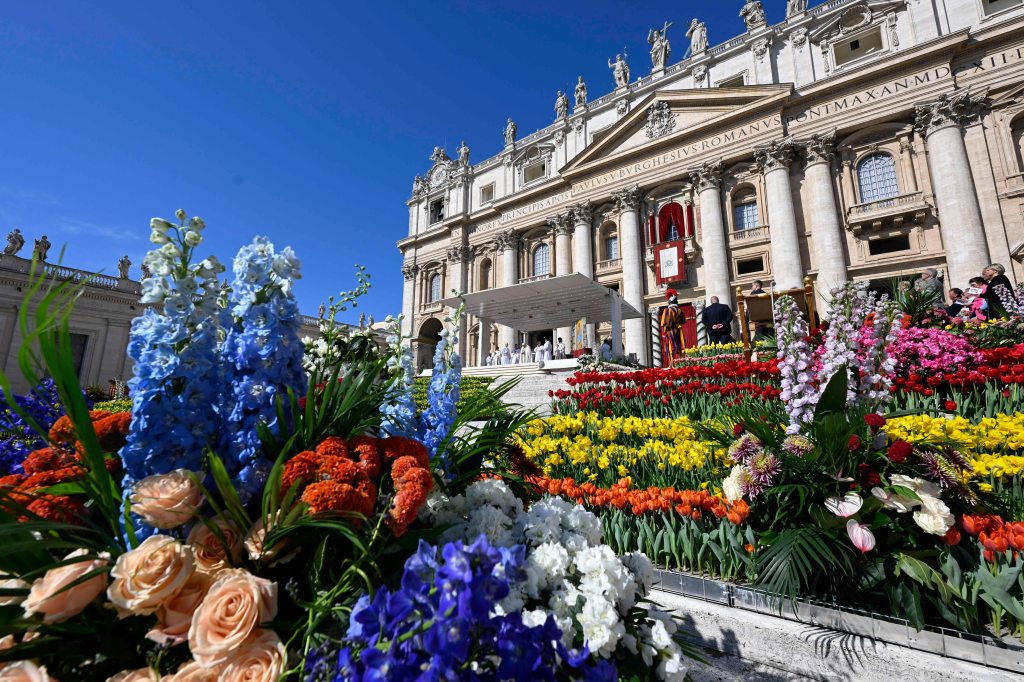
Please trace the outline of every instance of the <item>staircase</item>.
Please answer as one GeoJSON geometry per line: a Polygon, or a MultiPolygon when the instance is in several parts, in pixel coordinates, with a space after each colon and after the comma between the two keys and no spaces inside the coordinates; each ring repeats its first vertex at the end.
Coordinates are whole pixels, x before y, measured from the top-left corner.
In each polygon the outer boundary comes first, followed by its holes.
{"type": "MultiPolygon", "coordinates": [[[[551,415],[549,391],[569,388],[564,381],[573,375],[579,368],[575,360],[556,360],[544,364],[532,363],[520,365],[489,366],[463,368],[463,376],[490,377],[494,378],[494,386],[512,379],[518,379],[518,384],[501,399],[505,404],[522,406],[523,408],[535,410],[539,416],[551,415]]],[[[426,370],[419,376],[430,376],[430,370],[426,370]]]]}

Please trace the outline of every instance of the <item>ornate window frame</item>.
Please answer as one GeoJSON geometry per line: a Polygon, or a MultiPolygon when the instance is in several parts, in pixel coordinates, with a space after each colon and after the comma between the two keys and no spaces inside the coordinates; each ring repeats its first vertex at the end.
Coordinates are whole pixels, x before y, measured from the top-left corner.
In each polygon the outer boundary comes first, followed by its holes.
{"type": "Polygon", "coordinates": [[[515,155],[512,159],[513,163],[517,187],[523,188],[544,182],[554,175],[553,163],[555,149],[554,145],[539,143],[530,146],[515,155]],[[527,168],[532,168],[539,164],[544,164],[544,170],[543,174],[529,181],[525,179],[527,168]]]}
{"type": "Polygon", "coordinates": [[[831,20],[810,32],[809,39],[819,50],[826,78],[836,72],[846,71],[897,51],[900,47],[897,9],[904,7],[906,3],[899,0],[870,3],[866,0],[853,3],[831,20]],[[835,59],[835,43],[839,41],[855,40],[875,30],[879,31],[883,50],[859,57],[838,65],[835,59]]]}

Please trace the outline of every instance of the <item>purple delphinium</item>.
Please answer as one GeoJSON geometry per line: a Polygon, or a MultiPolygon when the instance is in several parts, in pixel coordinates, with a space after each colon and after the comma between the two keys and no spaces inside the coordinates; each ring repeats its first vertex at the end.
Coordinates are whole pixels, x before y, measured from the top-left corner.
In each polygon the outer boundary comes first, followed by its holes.
{"type": "Polygon", "coordinates": [[[859,331],[863,324],[865,316],[866,285],[862,284],[847,284],[832,290],[831,308],[828,318],[829,324],[824,334],[819,375],[819,397],[834,374],[845,368],[848,378],[847,404],[856,403],[857,391],[855,371],[858,365],[857,356],[859,348],[859,331]]]}
{"type": "Polygon", "coordinates": [[[807,340],[808,326],[792,296],[784,295],[776,300],[774,313],[778,335],[778,351],[781,392],[780,397],[784,403],[789,417],[789,424],[785,432],[792,434],[798,433],[802,425],[811,421],[817,401],[818,394],[813,382],[812,367],[812,354],[807,340]]]}
{"type": "Polygon", "coordinates": [[[452,542],[439,549],[421,541],[417,552],[407,560],[399,589],[382,588],[371,598],[363,596],[353,609],[342,647],[335,656],[322,649],[312,652],[306,663],[307,682],[354,680],[419,679],[479,679],[552,680],[575,676],[584,679],[614,679],[614,667],[607,661],[594,659],[585,652],[568,652],[561,643],[562,634],[552,615],[541,625],[527,626],[519,612],[498,615],[496,605],[510,593],[512,586],[525,580],[525,547],[495,548],[482,536],[471,544],[452,542]]]}
{"type": "Polygon", "coordinates": [[[858,395],[858,404],[871,410],[879,410],[891,397],[890,389],[896,361],[889,353],[889,349],[899,334],[900,326],[897,322],[899,310],[895,303],[883,296],[879,301],[868,300],[874,314],[872,326],[864,328],[861,335],[861,351],[858,355],[860,377],[858,395]]]}

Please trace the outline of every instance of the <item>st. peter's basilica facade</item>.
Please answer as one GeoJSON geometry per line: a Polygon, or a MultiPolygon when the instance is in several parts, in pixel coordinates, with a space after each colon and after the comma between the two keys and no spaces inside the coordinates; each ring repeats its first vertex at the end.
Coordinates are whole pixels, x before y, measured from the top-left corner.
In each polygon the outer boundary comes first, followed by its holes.
{"type": "MultiPolygon", "coordinates": [[[[521,138],[510,118],[501,154],[472,164],[465,143],[452,156],[436,148],[426,175],[415,178],[407,236],[397,243],[403,255],[405,332],[420,346],[419,364],[429,366],[429,350],[446,312],[439,302],[453,291],[474,292],[578,272],[614,289],[646,318],[624,320],[624,347],[643,364],[659,363],[656,322],[666,285],[655,280],[655,256],[661,242],[676,242],[685,260],[685,277],[671,283],[683,304],[716,297],[729,304],[736,288],[760,280],[778,290],[796,288],[809,276],[822,305],[830,287],[848,280],[882,281],[932,266],[944,273],[946,286],[963,286],[989,263],[1003,263],[1012,281],[1024,277],[1024,0],[833,0],[809,9],[799,0],[789,0],[785,22],[768,26],[760,2],[737,3],[744,33],[726,43],[708,47],[704,25],[693,19],[687,32],[652,29],[650,59],[609,59],[612,92],[590,100],[581,78],[574,91],[556,95],[554,124],[521,138]],[[671,61],[672,40],[684,60],[671,61]]],[[[483,350],[524,341],[518,330],[469,318],[462,326],[460,342],[468,365],[479,364],[483,350]]]]}

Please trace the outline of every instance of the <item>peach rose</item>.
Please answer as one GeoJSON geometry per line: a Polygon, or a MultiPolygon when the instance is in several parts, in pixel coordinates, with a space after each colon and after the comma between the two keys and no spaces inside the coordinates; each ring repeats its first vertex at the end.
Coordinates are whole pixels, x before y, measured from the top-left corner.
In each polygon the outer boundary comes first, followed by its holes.
{"type": "Polygon", "coordinates": [[[0,639],[0,651],[6,650],[14,647],[17,643],[16,639],[15,639],[13,634],[9,634],[0,639]]]}
{"type": "MultiPolygon", "coordinates": [[[[0,590],[27,590],[31,587],[27,582],[18,578],[13,577],[0,580],[0,590]]],[[[23,595],[9,594],[0,594],[0,606],[16,605],[21,603],[27,598],[23,595]]]]}
{"type": "Polygon", "coordinates": [[[85,581],[70,587],[68,587],[89,573],[107,567],[109,556],[103,555],[97,558],[74,561],[77,557],[86,557],[89,553],[84,549],[78,549],[66,556],[64,560],[73,562],[49,570],[32,584],[29,594],[22,605],[27,617],[38,613],[44,615],[44,622],[48,624],[65,621],[80,613],[97,596],[102,593],[107,583],[106,571],[98,573],[85,581]]]}
{"type": "Polygon", "coordinates": [[[220,537],[215,533],[204,523],[197,523],[188,535],[187,542],[193,549],[195,556],[197,570],[208,573],[213,574],[232,565],[240,557],[242,546],[243,534],[234,522],[223,518],[216,518],[211,521],[219,530],[220,537]]]}
{"type": "Polygon", "coordinates": [[[167,601],[157,610],[158,624],[145,636],[158,644],[173,645],[186,641],[191,623],[192,616],[201,603],[209,588],[210,580],[208,575],[197,571],[190,577],[188,581],[176,595],[167,601]]]}
{"type": "Polygon", "coordinates": [[[244,540],[244,546],[250,559],[254,561],[266,561],[270,565],[285,563],[294,558],[298,552],[298,548],[294,548],[288,552],[284,552],[290,544],[283,538],[277,541],[272,548],[264,548],[264,541],[267,534],[272,530],[277,521],[278,516],[275,516],[268,529],[263,518],[258,519],[249,531],[244,540]],[[284,556],[280,556],[283,552],[284,556]]]}
{"type": "Polygon", "coordinates": [[[31,661],[18,661],[6,665],[0,668],[0,682],[57,682],[56,679],[48,675],[45,666],[39,666],[31,661]]]}
{"type": "Polygon", "coordinates": [[[134,670],[126,670],[109,677],[105,682],[160,682],[161,677],[150,668],[147,667],[134,670]]]}
{"type": "Polygon", "coordinates": [[[221,673],[224,666],[204,667],[195,661],[191,661],[182,665],[174,675],[167,678],[166,682],[219,682],[221,679],[221,673]]]}
{"type": "Polygon", "coordinates": [[[286,650],[278,635],[270,630],[265,630],[244,645],[239,652],[226,663],[221,679],[231,681],[260,682],[276,682],[284,670],[286,659],[286,650]]]}
{"type": "Polygon", "coordinates": [[[114,579],[106,593],[122,618],[132,615],[150,615],[179,592],[195,571],[195,561],[192,548],[171,537],[157,534],[149,537],[136,548],[119,556],[110,574],[114,579]]]}
{"type": "Polygon", "coordinates": [[[225,569],[218,574],[202,603],[193,615],[188,637],[189,647],[196,661],[208,667],[223,663],[255,632],[261,623],[272,619],[277,614],[277,587],[275,583],[255,576],[242,569],[225,569]]]}
{"type": "Polygon", "coordinates": [[[201,489],[192,476],[201,477],[201,474],[194,474],[186,469],[178,469],[169,473],[152,475],[141,480],[134,485],[131,496],[131,511],[143,519],[147,524],[160,529],[171,529],[182,525],[191,519],[204,500],[201,489]]]}

